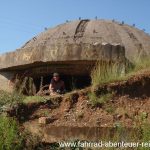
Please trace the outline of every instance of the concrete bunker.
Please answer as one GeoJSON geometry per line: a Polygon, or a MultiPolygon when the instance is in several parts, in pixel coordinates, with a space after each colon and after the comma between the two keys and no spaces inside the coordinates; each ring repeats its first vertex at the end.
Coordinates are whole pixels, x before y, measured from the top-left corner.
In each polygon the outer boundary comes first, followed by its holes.
{"type": "MultiPolygon", "coordinates": [[[[10,53],[6,54],[0,59],[5,59],[6,64],[3,64],[2,69],[0,69],[0,74],[1,82],[5,83],[5,86],[0,89],[11,92],[14,90],[20,91],[18,92],[28,95],[33,95],[37,94],[42,95],[42,94],[46,95],[49,94],[48,86],[50,83],[52,76],[53,72],[58,72],[61,76],[62,80],[64,80],[66,87],[66,91],[70,91],[74,89],[80,89],[89,86],[91,82],[90,74],[93,67],[97,61],[112,62],[120,62],[124,64],[126,60],[125,55],[125,47],[119,44],[99,43],[93,44],[95,45],[89,44],[85,44],[67,45],[63,46],[65,53],[58,57],[57,53],[51,59],[52,51],[47,52],[47,49],[41,49],[40,53],[37,49],[33,50],[25,49],[21,49],[17,51],[10,53]],[[45,54],[41,57],[41,52],[45,54]],[[18,58],[13,60],[12,57],[18,58]],[[69,46],[69,51],[67,50],[69,46]]],[[[57,52],[60,47],[55,47],[57,48],[57,52]]]]}
{"type": "Polygon", "coordinates": [[[49,29],[33,38],[27,42],[20,48],[15,51],[7,53],[0,55],[0,82],[1,86],[0,89],[5,91],[12,92],[15,86],[17,85],[15,80],[16,76],[20,79],[17,80],[19,86],[21,85],[20,81],[25,79],[27,82],[27,87],[33,82],[34,84],[33,89],[29,95],[37,93],[41,86],[41,80],[43,85],[48,85],[52,76],[53,72],[59,72],[62,78],[65,82],[68,92],[74,88],[82,88],[90,84],[90,73],[91,69],[96,61],[104,61],[121,62],[121,68],[124,72],[126,62],[134,63],[134,58],[140,58],[143,56],[149,56],[150,42],[149,43],[150,37],[142,31],[130,26],[126,25],[120,25],[119,23],[105,20],[78,20],[59,25],[53,28],[49,28],[49,29]]]}

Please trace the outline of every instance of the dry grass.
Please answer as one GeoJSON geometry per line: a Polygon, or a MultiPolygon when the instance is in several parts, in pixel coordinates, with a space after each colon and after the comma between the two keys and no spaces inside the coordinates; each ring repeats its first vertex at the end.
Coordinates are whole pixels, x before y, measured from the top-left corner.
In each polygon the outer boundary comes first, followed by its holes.
{"type": "Polygon", "coordinates": [[[125,66],[121,63],[117,62],[117,63],[108,62],[104,62],[98,61],[100,62],[97,62],[91,73],[92,85],[95,86],[101,84],[108,83],[110,82],[119,80],[123,78],[125,74],[125,66]]]}
{"type": "MultiPolygon", "coordinates": [[[[92,86],[95,87],[100,85],[105,84],[122,80],[126,80],[132,76],[143,71],[148,70],[150,69],[150,59],[146,58],[142,59],[137,59],[134,61],[134,65],[130,66],[131,65],[125,66],[125,63],[115,62],[117,63],[108,62],[98,61],[93,69],[91,73],[92,86]]],[[[95,105],[104,103],[111,98],[113,94],[107,93],[106,93],[103,95],[97,96],[94,92],[90,92],[92,93],[89,93],[89,98],[92,103],[92,105],[95,105]]]]}
{"type": "Polygon", "coordinates": [[[150,58],[148,57],[141,59],[135,59],[134,62],[134,66],[133,70],[130,71],[134,73],[135,72],[136,74],[136,72],[144,69],[145,71],[145,69],[148,70],[150,69],[150,58]]]}
{"type": "Polygon", "coordinates": [[[134,64],[132,66],[128,67],[123,63],[118,62],[114,63],[110,62],[104,62],[98,61],[93,69],[91,73],[92,85],[93,86],[95,86],[112,82],[123,80],[125,80],[129,78],[134,75],[135,75],[143,70],[150,70],[150,58],[145,58],[141,59],[136,59],[134,60],[134,64]]]}

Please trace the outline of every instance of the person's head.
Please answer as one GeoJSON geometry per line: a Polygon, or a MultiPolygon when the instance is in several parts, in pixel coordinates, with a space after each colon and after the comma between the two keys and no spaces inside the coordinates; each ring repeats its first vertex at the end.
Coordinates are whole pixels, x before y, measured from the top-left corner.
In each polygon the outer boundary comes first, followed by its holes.
{"type": "Polygon", "coordinates": [[[58,73],[53,73],[53,77],[54,81],[57,81],[55,82],[59,81],[60,77],[58,73]]]}

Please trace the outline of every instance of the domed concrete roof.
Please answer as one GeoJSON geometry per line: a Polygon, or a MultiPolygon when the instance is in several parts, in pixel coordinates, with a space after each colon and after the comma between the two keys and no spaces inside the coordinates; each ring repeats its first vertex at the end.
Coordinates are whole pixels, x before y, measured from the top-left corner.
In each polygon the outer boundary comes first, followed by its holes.
{"type": "Polygon", "coordinates": [[[40,62],[40,64],[46,62],[50,63],[55,62],[55,63],[59,62],[64,63],[62,62],[79,61],[91,61],[99,59],[110,59],[108,60],[117,59],[123,59],[125,56],[130,62],[135,58],[147,55],[150,55],[150,36],[142,31],[134,27],[125,24],[121,24],[117,22],[112,21],[100,20],[79,20],[65,23],[52,28],[45,31],[33,38],[25,44],[19,49],[13,52],[5,54],[0,57],[0,69],[23,66],[25,65],[32,64],[40,62]]]}
{"type": "Polygon", "coordinates": [[[50,47],[51,45],[58,44],[65,44],[86,43],[90,44],[101,43],[112,43],[110,44],[118,43],[125,46],[126,54],[126,58],[131,58],[133,55],[150,54],[150,36],[142,31],[134,27],[116,22],[109,21],[103,20],[83,20],[81,21],[75,21],[63,24],[51,29],[48,29],[47,31],[40,34],[29,41],[22,47],[24,48],[42,46],[50,47]]]}

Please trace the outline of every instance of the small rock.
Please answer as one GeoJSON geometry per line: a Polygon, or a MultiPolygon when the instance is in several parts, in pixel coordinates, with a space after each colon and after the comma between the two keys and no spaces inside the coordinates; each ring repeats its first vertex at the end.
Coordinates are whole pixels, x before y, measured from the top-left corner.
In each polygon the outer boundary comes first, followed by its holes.
{"type": "Polygon", "coordinates": [[[117,116],[117,120],[118,118],[120,120],[122,117],[122,115],[118,114],[117,116]]]}
{"type": "Polygon", "coordinates": [[[67,109],[64,109],[64,112],[69,112],[69,111],[68,107],[67,109]]]}
{"type": "Polygon", "coordinates": [[[84,106],[81,106],[82,111],[84,108],[84,106]]]}
{"type": "Polygon", "coordinates": [[[51,118],[49,117],[40,117],[38,121],[40,125],[41,124],[47,124],[51,122],[51,118]]]}

